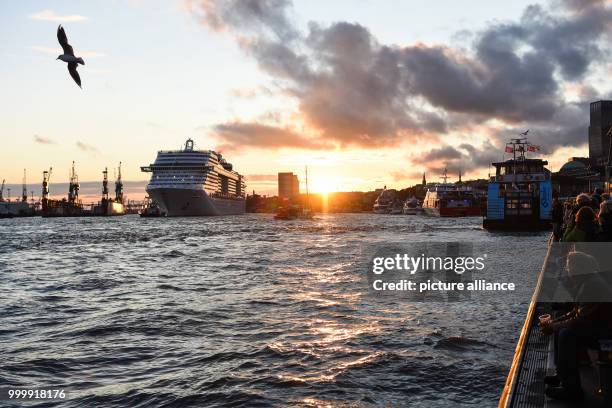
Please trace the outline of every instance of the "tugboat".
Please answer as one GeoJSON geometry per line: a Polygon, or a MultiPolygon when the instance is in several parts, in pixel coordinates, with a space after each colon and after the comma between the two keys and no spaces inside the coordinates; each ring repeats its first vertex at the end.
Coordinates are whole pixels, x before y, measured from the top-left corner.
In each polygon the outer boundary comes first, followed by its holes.
{"type": "Polygon", "coordinates": [[[505,153],[513,153],[513,158],[502,162],[492,163],[495,168],[495,175],[490,177],[488,188],[488,195],[486,215],[483,221],[483,228],[490,230],[502,230],[529,231],[546,230],[551,228],[552,188],[550,171],[544,167],[549,163],[541,159],[527,159],[524,153],[538,151],[539,147],[528,142],[526,138],[527,132],[521,133],[519,138],[512,139],[506,144],[505,153]]]}
{"type": "Polygon", "coordinates": [[[148,196],[145,199],[145,203],[144,208],[140,211],[139,215],[144,218],[165,217],[166,214],[155,201],[151,200],[148,196]]]}
{"type": "Polygon", "coordinates": [[[426,214],[435,216],[444,217],[481,216],[481,207],[479,201],[470,188],[447,182],[448,178],[447,169],[445,168],[442,175],[443,183],[438,183],[429,188],[426,194],[423,204],[423,209],[426,214]]]}

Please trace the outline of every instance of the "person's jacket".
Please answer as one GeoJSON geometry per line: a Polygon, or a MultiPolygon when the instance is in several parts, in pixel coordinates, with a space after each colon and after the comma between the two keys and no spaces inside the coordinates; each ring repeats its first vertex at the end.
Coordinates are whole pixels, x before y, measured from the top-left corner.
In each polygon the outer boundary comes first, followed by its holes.
{"type": "Polygon", "coordinates": [[[566,230],[561,240],[563,242],[594,242],[599,240],[597,227],[595,225],[591,225],[585,230],[581,229],[577,226],[574,226],[573,228],[566,230]]]}

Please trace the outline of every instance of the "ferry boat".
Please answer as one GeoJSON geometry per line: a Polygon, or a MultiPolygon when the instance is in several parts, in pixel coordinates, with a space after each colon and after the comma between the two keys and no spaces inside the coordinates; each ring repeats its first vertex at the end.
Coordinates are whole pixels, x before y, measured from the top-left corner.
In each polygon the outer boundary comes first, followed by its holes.
{"type": "Polygon", "coordinates": [[[154,163],[147,166],[142,166],[141,171],[151,173],[151,178],[145,190],[150,198],[156,202],[167,216],[203,216],[245,214],[245,187],[244,177],[233,170],[233,166],[224,159],[221,154],[211,150],[194,150],[194,141],[188,138],[182,150],[164,151],[159,151],[154,163]]]}
{"type": "Polygon", "coordinates": [[[395,190],[387,190],[386,185],[375,201],[373,208],[373,212],[377,214],[390,214],[394,207],[396,199],[396,194],[395,190]]]}
{"type": "Polygon", "coordinates": [[[475,195],[471,188],[447,182],[448,177],[446,168],[442,174],[443,183],[438,183],[429,188],[423,202],[423,209],[425,214],[434,216],[447,217],[480,216],[482,211],[479,200],[475,195]]]}
{"type": "Polygon", "coordinates": [[[549,163],[543,159],[528,158],[524,155],[528,152],[537,152],[540,146],[532,145],[525,137],[512,139],[506,145],[505,152],[513,154],[512,158],[508,160],[491,164],[495,167],[495,175],[491,176],[488,185],[488,194],[486,215],[483,221],[483,227],[488,230],[518,230],[525,231],[551,229],[552,188],[550,171],[544,167],[549,163]]]}

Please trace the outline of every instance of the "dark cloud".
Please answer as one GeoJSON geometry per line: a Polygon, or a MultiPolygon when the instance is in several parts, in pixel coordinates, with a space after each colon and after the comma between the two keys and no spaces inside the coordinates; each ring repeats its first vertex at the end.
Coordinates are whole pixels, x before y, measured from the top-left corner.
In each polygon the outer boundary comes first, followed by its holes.
{"type": "Polygon", "coordinates": [[[48,145],[55,144],[57,143],[53,140],[49,138],[42,136],[38,135],[34,135],[33,138],[33,140],[35,143],[48,145]]]}
{"type": "Polygon", "coordinates": [[[330,148],[329,144],[314,138],[307,138],[292,130],[284,128],[255,123],[232,122],[232,123],[221,124],[214,126],[214,135],[219,139],[220,143],[219,150],[237,150],[250,147],[263,148],[277,148],[286,147],[310,149],[316,150],[330,148]]]}
{"type": "Polygon", "coordinates": [[[97,153],[100,151],[95,147],[94,146],[81,142],[82,141],[77,141],[76,144],[77,147],[81,150],[85,152],[97,153]]]}
{"type": "MultiPolygon", "coordinates": [[[[436,137],[493,119],[517,128],[532,128],[534,136],[551,151],[558,147],[582,144],[586,138],[587,103],[567,103],[562,94],[565,84],[583,80],[594,64],[605,64],[609,49],[604,48],[610,35],[611,7],[602,1],[557,0],[548,7],[528,6],[518,22],[495,22],[480,32],[471,32],[472,43],[468,50],[420,44],[402,47],[380,44],[367,28],[355,23],[338,22],[325,26],[312,22],[305,33],[298,31],[291,18],[292,8],[288,0],[207,0],[195,4],[194,9],[209,27],[230,32],[238,38],[239,43],[273,79],[278,91],[297,99],[300,116],[315,136],[309,136],[261,123],[233,123],[217,125],[217,132],[223,141],[247,146],[313,148],[358,146],[371,148],[392,146],[404,141],[436,137]]],[[[490,147],[500,148],[502,134],[490,141],[490,147]]],[[[452,161],[470,161],[464,156],[447,158],[452,161]]],[[[467,154],[470,148],[464,148],[459,154],[467,154]]],[[[484,152],[480,156],[489,159],[489,154],[484,152]]]]}
{"type": "Polygon", "coordinates": [[[449,173],[456,174],[460,171],[465,174],[467,172],[489,166],[493,162],[500,161],[503,151],[500,146],[493,145],[491,142],[486,142],[482,145],[477,147],[468,143],[463,143],[456,146],[446,145],[431,150],[421,155],[412,157],[412,162],[421,165],[430,173],[440,174],[447,167],[449,173]]]}

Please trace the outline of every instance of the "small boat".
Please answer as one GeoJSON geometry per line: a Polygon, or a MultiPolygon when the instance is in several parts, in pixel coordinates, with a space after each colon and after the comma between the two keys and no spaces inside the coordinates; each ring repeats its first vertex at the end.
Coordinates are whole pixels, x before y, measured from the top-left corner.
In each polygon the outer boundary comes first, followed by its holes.
{"type": "Polygon", "coordinates": [[[303,208],[298,205],[285,205],[278,208],[274,217],[275,219],[280,220],[286,220],[305,219],[309,220],[313,219],[313,213],[308,209],[303,208]]]}
{"type": "Polygon", "coordinates": [[[278,220],[293,220],[297,219],[310,220],[314,219],[314,215],[310,208],[309,198],[308,181],[308,170],[306,165],[305,173],[306,175],[306,206],[302,207],[301,205],[295,204],[290,204],[288,199],[284,204],[277,208],[274,218],[278,220]]]}
{"type": "Polygon", "coordinates": [[[375,201],[373,208],[373,212],[377,214],[389,214],[392,212],[396,199],[396,194],[395,190],[387,190],[386,185],[375,201]]]}
{"type": "Polygon", "coordinates": [[[147,218],[152,217],[150,218],[159,217],[166,217],[166,212],[162,211],[159,205],[148,197],[145,197],[145,206],[143,210],[139,213],[140,217],[147,218]]]}
{"type": "Polygon", "coordinates": [[[423,208],[419,207],[419,203],[415,196],[407,198],[405,202],[404,201],[403,210],[403,214],[406,215],[415,215],[422,214],[423,212],[423,208]]]}

